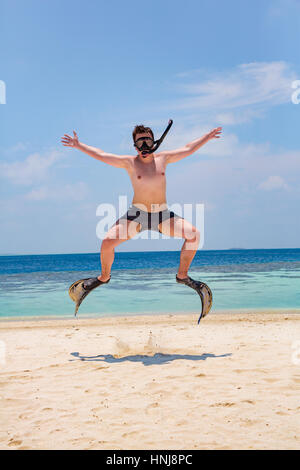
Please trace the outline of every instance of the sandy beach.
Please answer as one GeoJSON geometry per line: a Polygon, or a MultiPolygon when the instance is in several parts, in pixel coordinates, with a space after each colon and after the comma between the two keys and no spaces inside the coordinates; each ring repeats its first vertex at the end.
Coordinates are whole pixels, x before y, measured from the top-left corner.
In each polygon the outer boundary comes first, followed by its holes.
{"type": "Polygon", "coordinates": [[[7,354],[2,356],[0,368],[0,449],[300,449],[300,365],[293,344],[300,339],[300,313],[252,313],[251,314],[212,314],[197,327],[195,315],[140,316],[97,319],[73,319],[6,321],[0,321],[0,343],[7,354]]]}

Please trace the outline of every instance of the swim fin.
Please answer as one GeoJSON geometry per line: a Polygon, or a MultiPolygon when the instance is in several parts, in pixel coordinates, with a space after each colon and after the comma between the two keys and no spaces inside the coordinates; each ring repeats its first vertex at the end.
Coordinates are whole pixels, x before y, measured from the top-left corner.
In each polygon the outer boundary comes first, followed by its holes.
{"type": "Polygon", "coordinates": [[[79,307],[86,296],[94,289],[102,284],[106,284],[110,281],[110,277],[106,282],[101,281],[97,278],[87,278],[79,280],[73,283],[69,288],[69,295],[71,299],[75,302],[75,310],[74,314],[76,318],[79,307]]]}
{"type": "Polygon", "coordinates": [[[209,287],[204,283],[203,282],[194,280],[191,278],[189,276],[183,279],[178,278],[176,274],[176,282],[184,284],[194,289],[199,295],[201,300],[202,306],[202,308],[200,316],[198,320],[198,324],[199,324],[201,319],[205,317],[209,312],[211,308],[213,299],[212,293],[209,287]]]}

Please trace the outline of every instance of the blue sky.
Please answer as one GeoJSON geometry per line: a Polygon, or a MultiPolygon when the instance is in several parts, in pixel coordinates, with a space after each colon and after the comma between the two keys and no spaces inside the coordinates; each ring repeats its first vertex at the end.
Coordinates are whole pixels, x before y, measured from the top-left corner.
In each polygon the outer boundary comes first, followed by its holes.
{"type": "MultiPolygon", "coordinates": [[[[144,4],[135,0],[95,1],[29,1],[2,0],[0,24],[0,79],[6,83],[6,104],[0,104],[0,121],[1,253],[44,253],[93,252],[99,249],[100,242],[96,237],[96,209],[99,203],[117,203],[119,194],[133,197],[129,179],[125,172],[96,161],[83,153],[60,146],[60,136],[75,129],[83,142],[114,153],[125,154],[133,152],[131,133],[136,124],[150,125],[158,137],[170,118],[174,119],[174,124],[161,149],[180,147],[218,125],[223,125],[223,138],[209,143],[194,155],[168,167],[168,203],[205,203],[205,249],[299,247],[300,166],[299,133],[300,106],[292,103],[292,82],[300,79],[300,54],[299,50],[300,0],[202,1],[154,0],[144,4]]],[[[181,240],[134,240],[120,246],[120,251],[180,249],[181,240]]]]}

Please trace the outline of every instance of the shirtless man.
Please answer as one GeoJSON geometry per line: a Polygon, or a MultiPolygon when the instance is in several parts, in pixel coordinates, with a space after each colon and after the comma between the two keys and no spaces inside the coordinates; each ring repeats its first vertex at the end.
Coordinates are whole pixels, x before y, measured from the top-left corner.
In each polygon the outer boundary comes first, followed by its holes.
{"type": "Polygon", "coordinates": [[[208,286],[202,282],[191,279],[188,275],[189,268],[197,250],[200,239],[200,233],[192,224],[168,210],[166,199],[166,178],[165,174],[167,165],[178,161],[192,154],[209,141],[220,137],[222,128],[218,127],[201,137],[176,150],[150,153],[154,145],[154,137],[151,128],[139,125],[133,129],[133,141],[138,155],[115,155],[87,145],[79,141],[77,134],[73,130],[73,137],[66,134],[61,139],[63,145],[75,148],[100,161],[116,167],[125,169],[130,177],[134,192],[132,204],[127,213],[114,224],[107,233],[101,245],[101,274],[96,278],[90,278],[77,281],[69,288],[70,297],[76,302],[75,316],[82,301],[89,292],[102,284],[109,282],[111,269],[114,259],[114,252],[116,247],[123,242],[130,239],[142,230],[154,230],[171,237],[182,237],[184,241],[181,251],[179,268],[176,278],[177,282],[185,284],[197,291],[202,301],[202,310],[199,320],[209,312],[212,302],[212,295],[208,286]]]}

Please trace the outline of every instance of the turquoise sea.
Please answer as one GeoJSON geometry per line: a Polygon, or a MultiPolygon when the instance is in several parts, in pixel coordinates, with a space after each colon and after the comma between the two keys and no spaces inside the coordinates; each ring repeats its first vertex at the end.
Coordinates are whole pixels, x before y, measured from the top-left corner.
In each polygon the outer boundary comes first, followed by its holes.
{"type": "MultiPolygon", "coordinates": [[[[190,275],[209,284],[214,294],[213,311],[274,309],[289,310],[300,309],[300,249],[282,249],[264,250],[251,250],[198,251],[192,265],[190,275]]],[[[110,283],[95,290],[86,298],[79,310],[79,317],[95,316],[99,317],[127,314],[158,314],[166,312],[191,312],[198,314],[200,307],[200,300],[196,293],[187,287],[176,283],[175,278],[180,252],[145,252],[117,253],[110,283]]],[[[77,279],[99,275],[99,253],[76,254],[0,256],[0,317],[37,316],[73,316],[74,306],[68,295],[68,286],[77,279]]]]}

